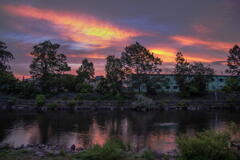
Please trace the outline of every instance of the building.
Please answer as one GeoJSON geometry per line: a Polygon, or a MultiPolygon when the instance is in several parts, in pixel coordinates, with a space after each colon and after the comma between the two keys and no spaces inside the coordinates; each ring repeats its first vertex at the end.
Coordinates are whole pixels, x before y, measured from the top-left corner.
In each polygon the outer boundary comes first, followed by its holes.
{"type": "MultiPolygon", "coordinates": [[[[161,87],[155,89],[160,92],[160,91],[171,92],[178,92],[179,90],[179,88],[175,79],[175,75],[173,74],[157,74],[153,75],[149,75],[149,76],[154,77],[156,76],[163,79],[167,82],[165,85],[161,85],[161,87]]],[[[225,75],[214,75],[211,81],[209,82],[208,86],[208,90],[211,91],[221,90],[225,85],[228,78],[232,77],[233,76],[225,75]]],[[[146,92],[147,90],[146,85],[141,83],[140,88],[135,88],[134,91],[136,92],[140,91],[141,92],[146,92]]]]}

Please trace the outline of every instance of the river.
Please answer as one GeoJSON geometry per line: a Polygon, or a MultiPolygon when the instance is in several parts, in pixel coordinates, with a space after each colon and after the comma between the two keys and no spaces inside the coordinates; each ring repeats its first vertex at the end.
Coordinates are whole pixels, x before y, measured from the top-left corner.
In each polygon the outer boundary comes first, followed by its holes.
{"type": "Polygon", "coordinates": [[[167,152],[176,149],[176,145],[175,141],[178,136],[184,134],[193,135],[198,131],[202,131],[206,129],[222,130],[232,122],[240,124],[240,112],[220,111],[213,111],[209,112],[205,111],[176,111],[154,112],[115,111],[86,111],[78,113],[58,112],[41,113],[11,112],[0,112],[0,143],[7,143],[14,147],[30,144],[40,144],[61,145],[69,148],[73,143],[78,147],[87,148],[95,144],[104,144],[106,140],[112,137],[120,138],[131,146],[135,150],[139,150],[146,147],[158,152],[167,152]]]}

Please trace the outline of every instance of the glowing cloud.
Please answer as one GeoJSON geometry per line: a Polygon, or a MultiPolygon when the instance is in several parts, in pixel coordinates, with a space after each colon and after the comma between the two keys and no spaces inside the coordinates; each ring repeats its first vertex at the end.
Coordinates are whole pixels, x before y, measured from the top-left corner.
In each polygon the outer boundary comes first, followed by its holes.
{"type": "Polygon", "coordinates": [[[68,54],[67,56],[71,58],[83,58],[98,59],[104,59],[107,57],[105,55],[96,53],[91,53],[93,54],[68,54]]]}
{"type": "Polygon", "coordinates": [[[175,36],[171,37],[171,39],[176,41],[183,45],[188,46],[196,46],[200,45],[201,46],[205,46],[210,49],[215,50],[223,51],[227,52],[230,48],[232,48],[235,43],[236,43],[238,42],[233,43],[225,42],[215,41],[211,41],[203,40],[196,38],[184,36],[175,36]]]}
{"type": "MultiPolygon", "coordinates": [[[[173,62],[175,63],[176,54],[178,51],[174,49],[170,48],[165,48],[161,49],[163,48],[158,49],[160,48],[157,48],[149,50],[154,53],[157,57],[160,57],[163,61],[164,62],[173,62]]],[[[209,63],[214,61],[218,61],[221,59],[211,58],[209,57],[203,58],[195,56],[191,56],[194,55],[202,55],[198,53],[199,54],[193,53],[183,53],[185,58],[188,60],[186,61],[193,62],[202,62],[209,63]]]]}
{"type": "Polygon", "coordinates": [[[31,18],[48,21],[53,24],[56,29],[63,37],[71,40],[75,42],[86,43],[90,45],[95,45],[96,48],[101,48],[109,46],[112,42],[126,40],[132,37],[139,35],[136,31],[125,29],[120,28],[109,23],[98,19],[92,16],[82,14],[78,14],[66,12],[60,12],[51,10],[34,8],[34,7],[23,5],[13,6],[15,5],[8,5],[3,8],[8,12],[15,15],[25,17],[31,18]]]}

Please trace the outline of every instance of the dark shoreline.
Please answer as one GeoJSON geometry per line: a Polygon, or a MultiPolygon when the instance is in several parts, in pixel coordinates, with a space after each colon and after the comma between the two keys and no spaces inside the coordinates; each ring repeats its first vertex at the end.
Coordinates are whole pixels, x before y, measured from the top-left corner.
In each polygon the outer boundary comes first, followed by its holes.
{"type": "Polygon", "coordinates": [[[45,106],[40,107],[35,105],[35,100],[28,100],[18,99],[13,103],[7,100],[0,101],[0,110],[23,111],[46,111],[50,110],[55,111],[72,111],[76,112],[84,110],[128,110],[145,111],[149,111],[153,110],[156,111],[179,110],[188,110],[192,111],[199,110],[240,110],[240,101],[232,103],[225,100],[221,101],[209,100],[164,100],[154,101],[156,106],[152,107],[135,107],[131,104],[135,101],[125,100],[89,100],[75,101],[76,104],[74,106],[70,106],[67,101],[59,100],[51,100],[47,101],[45,106]],[[53,104],[51,103],[55,103],[56,107],[49,107],[48,104],[53,104]]]}

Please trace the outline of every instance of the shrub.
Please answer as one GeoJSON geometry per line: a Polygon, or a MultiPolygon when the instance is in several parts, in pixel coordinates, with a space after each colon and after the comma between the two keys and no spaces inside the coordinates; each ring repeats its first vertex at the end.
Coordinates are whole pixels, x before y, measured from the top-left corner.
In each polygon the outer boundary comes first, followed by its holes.
{"type": "Polygon", "coordinates": [[[57,107],[57,103],[50,103],[48,105],[47,103],[47,107],[50,109],[53,109],[57,107]]]}
{"type": "Polygon", "coordinates": [[[144,152],[142,156],[145,160],[154,160],[154,153],[152,151],[148,150],[144,151],[144,152]]]}
{"type": "Polygon", "coordinates": [[[188,103],[184,101],[181,101],[177,103],[177,106],[183,108],[184,109],[188,109],[186,108],[190,105],[188,103]]]}
{"type": "Polygon", "coordinates": [[[155,105],[154,101],[151,99],[142,95],[138,95],[136,100],[134,101],[132,105],[136,108],[145,109],[149,109],[154,107],[155,105]]]}
{"type": "Polygon", "coordinates": [[[39,107],[43,106],[46,102],[46,98],[45,95],[40,94],[36,96],[35,100],[35,104],[39,107]]]}
{"type": "Polygon", "coordinates": [[[184,160],[234,160],[237,158],[236,157],[229,147],[230,141],[230,136],[226,133],[220,133],[212,131],[207,131],[196,134],[196,137],[182,137],[177,140],[178,147],[180,150],[181,154],[179,159],[184,160]]]}
{"type": "Polygon", "coordinates": [[[98,145],[96,145],[89,149],[80,153],[76,156],[77,159],[82,160],[119,160],[123,158],[124,156],[124,155],[123,151],[125,150],[125,146],[124,143],[118,140],[108,140],[102,147],[98,145]]]}
{"type": "Polygon", "coordinates": [[[75,107],[77,103],[75,100],[69,100],[67,103],[68,106],[71,107],[75,107]]]}
{"type": "Polygon", "coordinates": [[[91,85],[84,83],[79,83],[76,85],[76,89],[75,90],[80,93],[89,93],[93,92],[93,87],[91,85]]]}

